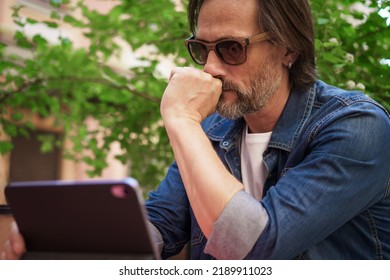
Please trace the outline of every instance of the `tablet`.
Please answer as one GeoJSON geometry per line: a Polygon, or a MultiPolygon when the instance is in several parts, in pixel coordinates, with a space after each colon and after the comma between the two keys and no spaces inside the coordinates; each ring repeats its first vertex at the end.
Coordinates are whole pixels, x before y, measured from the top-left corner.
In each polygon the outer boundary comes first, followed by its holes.
{"type": "Polygon", "coordinates": [[[121,180],[54,181],[13,182],[7,185],[5,189],[6,198],[18,227],[26,242],[27,251],[24,257],[26,259],[158,259],[157,249],[152,239],[140,190],[137,181],[132,178],[121,180]]]}

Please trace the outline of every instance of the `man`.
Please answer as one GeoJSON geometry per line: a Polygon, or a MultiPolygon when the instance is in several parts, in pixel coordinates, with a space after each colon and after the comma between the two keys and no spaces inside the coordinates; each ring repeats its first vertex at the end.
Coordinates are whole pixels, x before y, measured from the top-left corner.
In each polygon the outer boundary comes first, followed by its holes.
{"type": "MultiPolygon", "coordinates": [[[[190,239],[191,245],[191,258],[199,259],[390,259],[390,200],[389,181],[390,119],[384,109],[361,93],[344,91],[315,80],[314,35],[310,9],[307,0],[203,0],[192,0],[189,5],[189,19],[194,36],[186,42],[192,58],[204,67],[202,72],[188,67],[173,70],[161,103],[161,112],[176,159],[158,189],[150,194],[146,207],[164,258],[178,253],[190,239]]],[[[15,229],[2,257],[13,258],[20,256],[24,249],[23,239],[15,229]]]]}
{"type": "Polygon", "coordinates": [[[203,65],[204,72],[188,69],[175,69],[162,99],[161,110],[167,132],[170,138],[177,164],[172,166],[156,193],[152,193],[147,204],[150,219],[160,232],[164,243],[163,257],[175,254],[188,239],[191,231],[191,254],[194,259],[215,258],[239,259],[244,258],[272,258],[276,259],[309,258],[319,259],[390,258],[389,143],[390,131],[389,118],[383,110],[360,93],[348,93],[315,81],[314,42],[312,19],[307,1],[264,1],[207,0],[190,2],[189,18],[195,41],[190,40],[187,44],[194,60],[203,65]],[[249,38],[249,42],[240,40],[233,44],[230,38],[249,38]]]}

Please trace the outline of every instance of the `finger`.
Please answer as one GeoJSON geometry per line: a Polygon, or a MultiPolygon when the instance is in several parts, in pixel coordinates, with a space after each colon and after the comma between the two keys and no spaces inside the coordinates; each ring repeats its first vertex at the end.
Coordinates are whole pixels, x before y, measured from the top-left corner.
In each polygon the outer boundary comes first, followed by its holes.
{"type": "Polygon", "coordinates": [[[10,242],[10,240],[6,240],[4,243],[3,247],[3,251],[1,255],[2,259],[7,260],[9,260],[16,259],[16,258],[12,249],[10,242]]]}
{"type": "Polygon", "coordinates": [[[177,67],[173,69],[172,69],[170,74],[169,81],[171,80],[176,73],[181,71],[182,68],[177,67]]]}
{"type": "Polygon", "coordinates": [[[6,260],[7,259],[6,254],[6,250],[5,252],[6,248],[6,242],[4,242],[3,246],[3,250],[0,254],[0,260],[6,260]]]}
{"type": "Polygon", "coordinates": [[[215,80],[216,86],[218,90],[218,91],[222,92],[223,83],[221,79],[219,78],[214,78],[215,80]]]}
{"type": "Polygon", "coordinates": [[[10,241],[13,252],[20,258],[20,257],[25,251],[25,242],[23,237],[20,233],[17,225],[15,221],[11,224],[10,237],[10,241]]]}
{"type": "Polygon", "coordinates": [[[172,69],[170,74],[169,81],[177,74],[182,74],[188,76],[194,76],[199,78],[206,74],[209,75],[209,74],[197,69],[189,67],[176,67],[172,69]]]}

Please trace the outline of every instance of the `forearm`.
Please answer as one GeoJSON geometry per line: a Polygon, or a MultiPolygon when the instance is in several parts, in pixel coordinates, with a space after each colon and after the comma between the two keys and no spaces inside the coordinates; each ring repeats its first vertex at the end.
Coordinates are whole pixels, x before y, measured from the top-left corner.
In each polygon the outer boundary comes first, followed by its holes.
{"type": "Polygon", "coordinates": [[[215,152],[209,140],[204,133],[199,123],[182,119],[174,119],[166,122],[166,128],[185,187],[190,202],[198,222],[206,237],[209,237],[214,224],[231,198],[240,190],[243,189],[242,184],[228,172],[215,152]]]}

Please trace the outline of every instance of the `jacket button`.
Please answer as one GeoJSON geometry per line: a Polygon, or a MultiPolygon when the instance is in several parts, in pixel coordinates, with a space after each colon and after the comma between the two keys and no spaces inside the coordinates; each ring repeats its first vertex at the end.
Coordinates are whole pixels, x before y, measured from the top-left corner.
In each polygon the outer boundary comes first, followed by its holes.
{"type": "Polygon", "coordinates": [[[226,147],[227,145],[228,147],[229,143],[228,141],[224,141],[222,144],[222,146],[226,147]]]}

